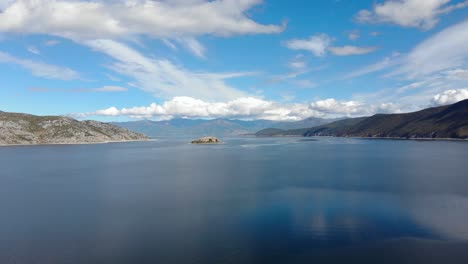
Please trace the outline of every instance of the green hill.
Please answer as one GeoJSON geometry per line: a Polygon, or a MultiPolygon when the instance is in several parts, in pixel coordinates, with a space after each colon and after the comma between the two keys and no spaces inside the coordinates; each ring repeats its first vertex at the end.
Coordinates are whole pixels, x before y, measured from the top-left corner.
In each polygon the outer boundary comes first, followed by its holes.
{"type": "Polygon", "coordinates": [[[306,136],[327,136],[350,137],[396,138],[443,138],[468,139],[468,100],[464,100],[451,105],[429,108],[415,112],[400,114],[377,114],[370,117],[366,117],[347,119],[334,122],[325,125],[302,129],[281,131],[270,131],[273,133],[266,133],[264,130],[257,132],[258,135],[264,136],[267,134],[270,136],[289,135],[306,136]]]}

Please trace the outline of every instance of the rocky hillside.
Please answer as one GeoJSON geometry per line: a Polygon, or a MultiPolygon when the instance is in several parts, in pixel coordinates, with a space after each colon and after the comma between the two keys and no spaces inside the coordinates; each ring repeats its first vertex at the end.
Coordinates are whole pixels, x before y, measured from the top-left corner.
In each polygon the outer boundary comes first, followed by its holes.
{"type": "Polygon", "coordinates": [[[162,121],[155,121],[147,120],[126,122],[114,123],[112,124],[155,137],[194,136],[213,135],[219,137],[234,136],[246,134],[252,134],[264,128],[293,129],[316,126],[326,124],[335,121],[336,119],[309,118],[299,121],[290,122],[284,121],[255,120],[247,121],[221,118],[208,120],[200,119],[188,119],[179,118],[175,119],[162,121]]]}
{"type": "Polygon", "coordinates": [[[0,145],[19,144],[62,144],[85,143],[99,143],[111,141],[142,140],[148,139],[145,135],[109,124],[95,121],[79,121],[72,118],[61,116],[37,116],[26,114],[0,112],[0,145]]]}
{"type": "Polygon", "coordinates": [[[269,134],[264,131],[260,131],[256,134],[265,136],[265,134],[270,136],[291,135],[316,136],[333,136],[356,137],[402,138],[443,138],[468,139],[468,100],[464,100],[451,105],[429,108],[415,112],[402,114],[379,114],[369,117],[342,120],[325,125],[309,128],[294,130],[272,131],[269,134]]]}

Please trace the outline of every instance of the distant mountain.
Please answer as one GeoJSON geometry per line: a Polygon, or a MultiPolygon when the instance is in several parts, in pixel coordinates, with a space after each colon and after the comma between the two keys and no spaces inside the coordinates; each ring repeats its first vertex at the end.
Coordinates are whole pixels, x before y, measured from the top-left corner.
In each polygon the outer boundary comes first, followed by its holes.
{"type": "Polygon", "coordinates": [[[252,134],[259,130],[272,127],[280,129],[293,129],[305,127],[309,127],[326,124],[336,120],[334,119],[308,118],[300,121],[288,122],[284,122],[265,120],[257,120],[251,121],[224,119],[221,118],[209,120],[199,119],[189,119],[180,118],[164,121],[152,121],[148,120],[125,122],[116,122],[111,124],[119,126],[148,135],[154,137],[192,136],[193,137],[208,135],[220,137],[229,136],[233,136],[245,134],[252,134]]]}
{"type": "Polygon", "coordinates": [[[256,135],[263,136],[299,135],[306,136],[331,136],[354,137],[404,138],[445,138],[468,139],[468,99],[454,104],[445,106],[429,108],[415,112],[402,114],[377,114],[373,116],[341,120],[324,125],[301,129],[276,131],[274,130],[262,130],[257,132],[256,135]]]}
{"type": "Polygon", "coordinates": [[[61,144],[84,143],[99,143],[111,141],[141,140],[148,139],[145,135],[133,132],[110,124],[94,121],[79,121],[68,117],[60,116],[37,116],[26,114],[0,112],[0,145],[19,144],[61,144]]]}

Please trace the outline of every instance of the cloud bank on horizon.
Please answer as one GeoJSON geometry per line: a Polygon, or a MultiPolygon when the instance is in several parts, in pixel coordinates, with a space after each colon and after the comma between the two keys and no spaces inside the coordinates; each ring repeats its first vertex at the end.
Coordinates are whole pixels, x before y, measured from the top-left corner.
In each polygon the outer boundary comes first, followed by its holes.
{"type": "Polygon", "coordinates": [[[296,120],[313,117],[359,116],[417,110],[424,107],[453,103],[468,98],[468,19],[468,1],[454,0],[397,0],[361,1],[357,4],[344,1],[317,1],[295,4],[271,0],[118,0],[4,0],[0,2],[0,72],[4,72],[0,85],[0,102],[3,110],[47,114],[69,114],[81,118],[110,119],[116,118],[133,119],[145,118],[168,119],[177,117],[198,118],[222,118],[296,120]]]}

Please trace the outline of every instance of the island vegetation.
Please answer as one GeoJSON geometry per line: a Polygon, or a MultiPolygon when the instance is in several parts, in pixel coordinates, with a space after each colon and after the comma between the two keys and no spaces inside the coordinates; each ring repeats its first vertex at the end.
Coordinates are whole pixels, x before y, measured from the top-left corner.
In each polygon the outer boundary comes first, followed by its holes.
{"type": "Polygon", "coordinates": [[[288,130],[274,129],[265,129],[257,132],[256,136],[325,136],[348,137],[387,138],[422,139],[468,139],[468,99],[451,105],[427,108],[416,112],[399,114],[377,114],[370,117],[351,118],[337,121],[324,125],[308,128],[288,130]]]}
{"type": "Polygon", "coordinates": [[[203,137],[199,139],[195,140],[190,143],[194,144],[218,144],[222,142],[218,139],[219,138],[209,136],[207,137],[203,137]]]}

